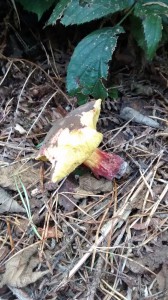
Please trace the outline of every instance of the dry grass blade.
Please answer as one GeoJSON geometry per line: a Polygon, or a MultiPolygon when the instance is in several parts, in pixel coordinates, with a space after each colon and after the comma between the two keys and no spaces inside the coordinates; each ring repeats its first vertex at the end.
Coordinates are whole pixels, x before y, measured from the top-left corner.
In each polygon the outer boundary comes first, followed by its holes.
{"type": "Polygon", "coordinates": [[[7,70],[5,74],[0,82],[0,87],[2,85],[5,80],[5,79],[7,76],[12,66],[13,62],[12,60],[11,60],[7,70]]]}
{"type": "Polygon", "coordinates": [[[19,187],[16,179],[15,179],[16,181],[15,181],[18,192],[20,196],[20,198],[27,214],[30,224],[33,230],[37,237],[41,240],[42,238],[37,230],[37,229],[34,223],[33,222],[31,213],[30,202],[27,192],[27,191],[24,185],[20,179],[19,180],[23,191],[24,197],[23,197],[20,187],[19,187]]]}
{"type": "Polygon", "coordinates": [[[51,97],[50,96],[48,100],[47,100],[45,104],[41,110],[41,111],[38,115],[36,119],[35,119],[33,123],[29,129],[26,135],[26,137],[29,135],[35,125],[38,121],[43,112],[48,104],[52,99],[58,92],[58,90],[52,94],[51,97]]]}
{"type": "Polygon", "coordinates": [[[119,300],[127,300],[127,298],[126,298],[120,293],[116,290],[104,280],[100,280],[103,282],[101,283],[104,283],[109,290],[106,289],[106,288],[101,285],[101,288],[105,291],[107,291],[105,292],[111,297],[109,298],[108,299],[110,300],[111,298],[112,295],[114,298],[114,299],[119,300]]]}
{"type": "Polygon", "coordinates": [[[30,78],[34,72],[35,72],[36,68],[32,70],[27,77],[24,83],[20,93],[18,97],[18,100],[16,109],[15,113],[15,117],[16,119],[18,108],[19,106],[21,101],[22,95],[26,86],[27,85],[30,78]]]}

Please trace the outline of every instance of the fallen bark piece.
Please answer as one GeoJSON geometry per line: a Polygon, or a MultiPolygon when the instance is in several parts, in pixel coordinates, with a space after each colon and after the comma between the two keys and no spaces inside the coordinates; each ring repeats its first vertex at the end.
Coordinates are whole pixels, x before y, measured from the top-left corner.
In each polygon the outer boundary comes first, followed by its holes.
{"type": "Polygon", "coordinates": [[[84,163],[84,165],[85,165],[91,169],[93,173],[96,177],[102,176],[109,180],[111,180],[114,178],[118,178],[118,179],[122,177],[126,171],[127,167],[128,164],[119,156],[115,154],[102,151],[98,149],[96,149],[91,155],[84,163]]]}
{"type": "Polygon", "coordinates": [[[101,133],[96,131],[96,125],[99,117],[101,104],[101,100],[99,100],[90,102],[72,111],[66,116],[62,119],[57,120],[47,135],[41,148],[36,158],[42,160],[49,160],[52,164],[52,181],[55,182],[59,181],[68,175],[87,159],[99,145],[103,137],[101,133]]]}
{"type": "Polygon", "coordinates": [[[49,272],[48,270],[44,271],[34,271],[33,273],[33,270],[37,265],[39,262],[39,258],[36,256],[34,256],[37,251],[37,244],[34,245],[25,249],[12,257],[7,261],[5,265],[6,269],[5,273],[3,275],[2,280],[0,283],[0,287],[1,287],[6,284],[7,285],[14,287],[20,288],[25,287],[30,284],[35,282],[49,272]]]}
{"type": "Polygon", "coordinates": [[[121,110],[120,115],[121,118],[128,121],[131,120],[137,123],[141,124],[155,128],[159,128],[160,126],[160,124],[156,121],[151,118],[144,115],[132,108],[127,106],[128,107],[125,107],[121,110]]]}

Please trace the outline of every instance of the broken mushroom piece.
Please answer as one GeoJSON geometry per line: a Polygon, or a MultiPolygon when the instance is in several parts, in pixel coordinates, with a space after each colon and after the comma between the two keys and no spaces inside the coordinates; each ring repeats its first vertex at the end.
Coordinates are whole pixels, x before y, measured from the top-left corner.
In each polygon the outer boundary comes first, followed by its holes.
{"type": "Polygon", "coordinates": [[[77,166],[83,164],[90,168],[96,177],[102,176],[111,181],[114,177],[119,178],[125,173],[127,163],[122,158],[115,154],[108,153],[97,149],[102,140],[103,136],[96,129],[96,125],[99,117],[101,104],[101,100],[99,100],[90,102],[72,111],[64,118],[57,120],[47,135],[41,148],[36,158],[42,160],[49,160],[52,164],[52,182],[58,182],[75,170],[77,166]]]}
{"type": "Polygon", "coordinates": [[[125,172],[127,168],[127,164],[121,157],[117,155],[112,153],[108,153],[99,149],[96,149],[91,155],[84,163],[84,165],[85,165],[91,169],[93,173],[96,177],[102,176],[109,180],[111,180],[115,177],[116,178],[120,178],[125,172]]]}
{"type": "Polygon", "coordinates": [[[94,101],[92,101],[72,111],[65,117],[56,121],[55,123],[48,133],[41,148],[38,153],[36,159],[45,160],[43,161],[49,160],[52,164],[52,182],[56,182],[59,181],[72,172],[78,166],[88,159],[101,142],[103,137],[101,133],[96,130],[96,125],[99,117],[101,105],[101,99],[94,101]]]}

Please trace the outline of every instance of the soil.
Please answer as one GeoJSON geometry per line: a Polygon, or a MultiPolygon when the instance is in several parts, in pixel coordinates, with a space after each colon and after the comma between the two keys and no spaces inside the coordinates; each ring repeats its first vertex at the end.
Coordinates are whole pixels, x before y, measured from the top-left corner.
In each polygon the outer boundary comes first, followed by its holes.
{"type": "Polygon", "coordinates": [[[34,15],[24,12],[19,25],[14,11],[5,4],[0,13],[1,18],[0,55],[0,274],[1,278],[0,291],[1,299],[58,300],[70,299],[107,300],[113,299],[144,300],[168,299],[168,282],[167,278],[168,262],[168,114],[168,78],[167,67],[168,55],[165,44],[159,48],[154,60],[150,63],[146,61],[143,54],[133,41],[119,40],[119,44],[110,66],[108,84],[116,88],[116,95],[113,99],[109,97],[103,101],[98,126],[104,137],[100,147],[103,151],[120,155],[128,165],[123,175],[110,181],[103,178],[97,178],[87,169],[82,166],[58,184],[50,183],[51,164],[47,162],[39,162],[35,160],[37,152],[54,121],[65,116],[70,111],[78,106],[77,97],[70,97],[66,91],[66,70],[75,46],[86,33],[81,27],[64,28],[61,24],[50,28],[43,28],[44,19],[38,23],[34,15]]]}

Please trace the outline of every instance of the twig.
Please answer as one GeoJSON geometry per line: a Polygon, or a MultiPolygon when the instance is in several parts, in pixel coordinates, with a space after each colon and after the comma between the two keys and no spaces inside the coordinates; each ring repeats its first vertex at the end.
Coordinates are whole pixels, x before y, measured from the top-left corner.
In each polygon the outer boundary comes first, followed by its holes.
{"type": "Polygon", "coordinates": [[[87,300],[94,300],[95,298],[96,291],[99,285],[102,273],[102,269],[104,260],[100,255],[97,261],[97,263],[94,273],[93,280],[89,287],[87,293],[86,291],[86,295],[83,298],[87,300]]]}
{"type": "Polygon", "coordinates": [[[18,100],[15,112],[15,116],[14,121],[16,121],[17,113],[17,112],[19,108],[19,103],[20,105],[22,95],[24,91],[25,87],[29,80],[32,75],[36,69],[36,68],[32,70],[29,74],[25,81],[18,97],[18,100]]]}
{"type": "Polygon", "coordinates": [[[1,146],[14,149],[18,150],[22,150],[30,152],[31,151],[32,152],[36,152],[36,150],[30,147],[21,147],[16,144],[17,143],[2,142],[0,140],[0,146],[1,146]]]}

